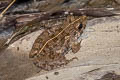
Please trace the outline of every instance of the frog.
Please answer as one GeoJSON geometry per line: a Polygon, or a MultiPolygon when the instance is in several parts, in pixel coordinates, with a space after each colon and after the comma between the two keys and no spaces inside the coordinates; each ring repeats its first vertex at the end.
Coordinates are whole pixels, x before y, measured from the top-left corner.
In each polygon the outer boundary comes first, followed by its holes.
{"type": "Polygon", "coordinates": [[[62,25],[60,25],[54,26],[49,29],[45,30],[39,35],[35,41],[29,54],[29,58],[32,60],[33,64],[41,70],[49,71],[55,69],[59,68],[66,65],[75,59],[79,59],[76,57],[74,57],[68,60],[66,57],[66,53],[67,55],[68,53],[71,49],[73,53],[77,53],[80,49],[81,45],[80,45],[82,40],[78,41],[78,40],[83,32],[84,28],[85,29],[87,21],[87,16],[83,15],[84,16],[76,16],[71,15],[67,16],[65,20],[64,20],[62,25]]]}

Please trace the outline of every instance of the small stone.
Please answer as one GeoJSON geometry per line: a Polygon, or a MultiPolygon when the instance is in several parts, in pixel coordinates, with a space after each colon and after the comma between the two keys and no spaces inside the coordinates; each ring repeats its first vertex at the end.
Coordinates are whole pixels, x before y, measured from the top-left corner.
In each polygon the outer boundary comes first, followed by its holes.
{"type": "Polygon", "coordinates": [[[58,72],[54,72],[54,75],[58,75],[60,73],[58,72]]]}
{"type": "Polygon", "coordinates": [[[46,79],[48,79],[48,76],[46,76],[46,79]]]}

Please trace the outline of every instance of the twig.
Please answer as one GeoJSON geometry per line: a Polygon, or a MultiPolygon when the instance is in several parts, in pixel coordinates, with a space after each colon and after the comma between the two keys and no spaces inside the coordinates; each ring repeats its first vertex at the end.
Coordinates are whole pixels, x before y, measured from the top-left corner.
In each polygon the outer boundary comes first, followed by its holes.
{"type": "Polygon", "coordinates": [[[5,12],[17,1],[15,0],[13,0],[2,12],[1,14],[0,12],[0,17],[2,17],[5,12]]]}

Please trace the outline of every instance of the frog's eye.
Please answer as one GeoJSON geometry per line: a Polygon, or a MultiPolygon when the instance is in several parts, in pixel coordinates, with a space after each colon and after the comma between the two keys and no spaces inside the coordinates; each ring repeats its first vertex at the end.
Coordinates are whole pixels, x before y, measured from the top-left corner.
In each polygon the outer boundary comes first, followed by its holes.
{"type": "Polygon", "coordinates": [[[81,22],[78,27],[77,26],[78,30],[81,30],[83,26],[83,24],[81,22]]]}

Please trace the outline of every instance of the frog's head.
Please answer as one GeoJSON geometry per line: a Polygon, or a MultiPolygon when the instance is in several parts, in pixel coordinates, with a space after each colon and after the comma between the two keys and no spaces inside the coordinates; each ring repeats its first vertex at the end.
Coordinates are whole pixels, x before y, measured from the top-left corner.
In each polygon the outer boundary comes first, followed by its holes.
{"type": "Polygon", "coordinates": [[[85,27],[87,22],[87,16],[79,16],[81,17],[76,16],[78,17],[74,20],[76,21],[74,24],[75,29],[80,32],[81,30],[82,32],[85,27]]]}

